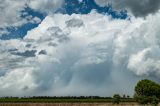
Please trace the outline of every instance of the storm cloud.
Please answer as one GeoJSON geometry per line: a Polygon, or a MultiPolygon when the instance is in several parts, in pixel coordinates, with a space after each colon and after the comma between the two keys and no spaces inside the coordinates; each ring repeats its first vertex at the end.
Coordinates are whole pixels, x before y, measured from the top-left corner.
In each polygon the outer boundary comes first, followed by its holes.
{"type": "Polygon", "coordinates": [[[145,78],[150,78],[159,81],[160,69],[159,65],[160,63],[160,40],[159,33],[160,21],[159,23],[160,13],[158,12],[153,15],[147,16],[146,19],[133,17],[129,20],[114,19],[107,15],[100,14],[93,10],[91,13],[85,15],[79,14],[68,15],[64,14],[60,14],[48,15],[37,28],[30,30],[27,34],[24,39],[0,41],[1,46],[0,51],[1,54],[0,59],[0,67],[2,71],[0,74],[0,92],[2,96],[6,96],[10,95],[17,96],[37,96],[35,95],[63,96],[74,95],[79,96],[83,95],[86,96],[90,95],[107,96],[111,96],[116,93],[133,95],[134,89],[133,89],[138,80],[145,78]],[[25,51],[31,51],[33,50],[37,51],[30,54],[34,55],[27,58],[24,55],[25,51]],[[12,54],[12,52],[20,53],[22,56],[12,54]],[[14,65],[12,61],[16,61],[14,65]],[[71,22],[75,22],[75,25],[71,22]],[[16,50],[10,50],[14,48],[16,50]],[[26,46],[28,44],[31,46],[26,46]]]}
{"type": "Polygon", "coordinates": [[[113,7],[114,8],[118,10],[122,10],[126,9],[130,11],[132,13],[137,17],[144,17],[148,15],[149,14],[153,14],[159,11],[160,7],[160,1],[158,0],[140,0],[142,1],[138,0],[95,0],[98,5],[103,6],[108,6],[106,5],[111,4],[113,7]]]}

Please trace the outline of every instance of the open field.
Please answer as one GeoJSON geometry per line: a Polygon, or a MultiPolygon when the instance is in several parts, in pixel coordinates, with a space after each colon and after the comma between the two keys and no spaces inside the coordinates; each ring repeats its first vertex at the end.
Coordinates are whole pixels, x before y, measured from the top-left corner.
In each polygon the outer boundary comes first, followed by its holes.
{"type": "MultiPolygon", "coordinates": [[[[15,97],[17,98],[11,97],[13,98],[0,98],[0,106],[142,106],[135,102],[136,101],[132,98],[121,98],[120,100],[120,104],[116,105],[118,104],[113,104],[113,99],[111,98],[95,98],[97,97],[93,98],[88,97],[86,98],[76,98],[68,97],[70,98],[62,97],[59,98],[55,97],[37,97],[23,98],[19,98],[15,97]]],[[[148,104],[147,106],[149,106],[148,104]]],[[[160,106],[159,104],[158,106],[160,106]]]]}
{"type": "Polygon", "coordinates": [[[122,103],[118,105],[115,104],[115,105],[111,103],[1,103],[0,106],[140,106],[142,105],[137,105],[139,104],[132,102],[134,103],[122,103]]]}
{"type": "MultiPolygon", "coordinates": [[[[110,98],[64,98],[66,97],[62,98],[43,98],[45,97],[41,98],[37,98],[38,97],[34,98],[0,98],[0,103],[112,103],[112,100],[114,99],[110,98]]],[[[131,98],[127,98],[125,99],[121,99],[120,102],[130,102],[128,103],[132,102],[135,102],[135,100],[131,98]]]]}

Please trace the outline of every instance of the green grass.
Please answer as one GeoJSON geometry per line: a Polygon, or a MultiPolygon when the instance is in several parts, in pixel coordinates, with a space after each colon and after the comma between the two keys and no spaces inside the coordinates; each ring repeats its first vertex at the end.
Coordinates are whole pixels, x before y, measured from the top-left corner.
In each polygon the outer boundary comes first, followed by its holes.
{"type": "MultiPolygon", "coordinates": [[[[50,99],[45,98],[47,99],[43,98],[42,99],[40,98],[0,98],[0,103],[108,103],[112,102],[112,99],[103,99],[105,98],[101,99],[103,98],[95,99],[88,99],[90,98],[84,99],[86,98],[82,99],[69,99],[71,98],[67,99],[59,99],[61,98],[56,99],[52,99],[48,98],[50,99]]],[[[121,102],[135,102],[135,100],[133,99],[121,99],[121,102]]]]}

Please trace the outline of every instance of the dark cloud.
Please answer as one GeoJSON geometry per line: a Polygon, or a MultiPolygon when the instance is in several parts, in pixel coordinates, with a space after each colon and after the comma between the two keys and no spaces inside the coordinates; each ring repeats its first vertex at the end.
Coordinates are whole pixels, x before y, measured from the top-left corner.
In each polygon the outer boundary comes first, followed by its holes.
{"type": "Polygon", "coordinates": [[[5,71],[1,69],[0,72],[0,77],[5,76],[6,75],[6,71],[5,71]]]}
{"type": "Polygon", "coordinates": [[[49,43],[50,46],[57,46],[55,42],[52,41],[57,41],[59,41],[56,43],[59,43],[66,42],[70,40],[67,33],[64,32],[61,28],[57,27],[50,27],[46,30],[45,34],[46,32],[46,35],[41,37],[40,37],[38,42],[45,42],[49,42],[49,43]],[[48,41],[50,41],[52,42],[50,42],[48,41]]]}
{"type": "Polygon", "coordinates": [[[48,53],[44,50],[41,50],[39,53],[39,55],[46,55],[48,53]]]}
{"type": "Polygon", "coordinates": [[[29,89],[29,87],[27,86],[25,86],[21,89],[23,90],[24,90],[24,91],[29,89]]]}
{"type": "Polygon", "coordinates": [[[58,44],[51,42],[47,44],[49,45],[47,46],[53,46],[54,47],[58,46],[58,44]]]}
{"type": "Polygon", "coordinates": [[[148,14],[152,14],[157,12],[160,8],[160,0],[95,0],[97,4],[99,4],[101,6],[106,6],[104,5],[112,4],[114,8],[122,10],[120,9],[127,9],[133,13],[136,17],[144,17],[148,15],[148,14]]]}
{"type": "Polygon", "coordinates": [[[34,54],[38,51],[36,50],[27,50],[24,52],[14,52],[10,54],[26,57],[35,57],[36,55],[34,54]]]}
{"type": "Polygon", "coordinates": [[[27,44],[26,47],[29,48],[33,45],[31,44],[27,44]]]}
{"type": "Polygon", "coordinates": [[[49,35],[51,35],[51,38],[48,39],[57,39],[59,43],[60,42],[64,42],[69,40],[69,36],[68,38],[66,33],[64,33],[62,29],[58,27],[50,27],[50,29],[49,27],[47,31],[49,32],[49,35]]]}
{"type": "Polygon", "coordinates": [[[14,52],[19,50],[17,49],[12,49],[8,50],[10,52],[14,52]]]}
{"type": "Polygon", "coordinates": [[[83,21],[82,20],[73,18],[74,19],[69,20],[65,22],[68,27],[80,27],[84,25],[83,21]]]}

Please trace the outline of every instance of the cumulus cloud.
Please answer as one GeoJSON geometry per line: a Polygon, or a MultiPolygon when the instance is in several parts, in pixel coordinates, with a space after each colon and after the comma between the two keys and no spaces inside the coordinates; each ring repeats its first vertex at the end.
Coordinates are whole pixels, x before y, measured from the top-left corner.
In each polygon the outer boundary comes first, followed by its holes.
{"type": "MultiPolygon", "coordinates": [[[[150,74],[154,74],[154,73],[158,75],[160,74],[160,65],[159,67],[160,62],[159,58],[157,59],[153,57],[155,55],[155,51],[157,49],[158,49],[160,48],[155,48],[149,49],[151,48],[147,48],[141,51],[136,54],[132,55],[129,60],[128,68],[132,70],[134,70],[137,75],[147,75],[149,76],[150,74]],[[150,57],[151,55],[152,57],[150,57]]],[[[156,51],[158,53],[160,52],[158,51],[160,50],[156,51]]]]}
{"type": "Polygon", "coordinates": [[[63,0],[31,0],[28,5],[30,5],[28,6],[37,11],[38,11],[46,13],[51,13],[56,12],[54,11],[58,8],[60,8],[61,4],[62,6],[63,0]]]}
{"type": "Polygon", "coordinates": [[[153,78],[159,81],[160,69],[159,65],[160,61],[160,43],[159,30],[160,24],[159,20],[160,16],[159,12],[154,15],[147,16],[145,20],[142,18],[132,18],[128,20],[113,19],[109,16],[92,11],[91,13],[85,15],[75,14],[71,15],[61,14],[48,15],[38,27],[29,31],[23,40],[9,40],[0,42],[0,70],[2,70],[0,74],[0,84],[4,86],[0,90],[2,96],[9,95],[16,95],[20,96],[29,95],[67,95],[88,95],[111,96],[115,93],[126,94],[133,94],[133,90],[134,86],[139,79],[147,77],[148,78],[153,78]],[[32,54],[26,57],[25,53],[32,54]],[[15,91],[13,92],[5,92],[8,91],[15,91]]]}
{"type": "Polygon", "coordinates": [[[117,10],[127,9],[133,13],[134,15],[140,17],[138,16],[143,17],[149,15],[147,14],[152,14],[157,12],[160,8],[160,1],[158,0],[140,0],[142,1],[136,0],[95,0],[97,4],[101,6],[105,6],[109,4],[112,4],[114,8],[119,9],[117,10]]]}
{"type": "Polygon", "coordinates": [[[25,2],[27,1],[15,0],[11,0],[13,1],[7,0],[1,0],[0,3],[0,12],[1,20],[0,18],[1,27],[6,26],[14,25],[15,26],[24,22],[24,20],[19,16],[21,15],[20,12],[24,9],[25,5],[25,2]]]}
{"type": "Polygon", "coordinates": [[[26,14],[22,11],[24,11],[26,7],[28,7],[39,12],[46,13],[46,14],[55,12],[56,9],[60,7],[63,2],[63,0],[32,0],[4,0],[0,0],[0,17],[1,15],[0,24],[0,34],[5,34],[10,33],[5,29],[8,27],[16,27],[20,26],[29,22],[34,23],[39,23],[41,20],[37,17],[33,17],[32,15],[26,14]],[[24,14],[27,15],[25,18],[21,16],[24,14]]]}

